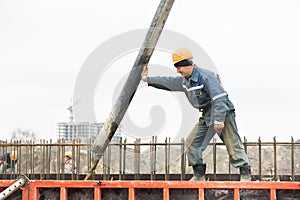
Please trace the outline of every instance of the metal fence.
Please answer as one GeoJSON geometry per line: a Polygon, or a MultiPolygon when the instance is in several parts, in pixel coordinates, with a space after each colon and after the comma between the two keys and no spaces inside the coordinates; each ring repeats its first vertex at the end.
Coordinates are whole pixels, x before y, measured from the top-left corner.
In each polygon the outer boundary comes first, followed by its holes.
{"type": "MultiPolygon", "coordinates": [[[[158,142],[156,137],[152,137],[152,141],[142,143],[140,139],[130,142],[121,138],[119,142],[110,144],[106,150],[91,179],[101,179],[108,180],[112,179],[125,180],[185,180],[189,178],[192,172],[191,167],[187,166],[185,139],[176,143],[167,138],[162,142],[158,142]]],[[[5,179],[14,179],[22,174],[27,175],[30,179],[35,180],[39,179],[44,180],[54,179],[59,180],[82,180],[91,168],[92,163],[94,156],[91,150],[92,141],[83,142],[79,139],[68,142],[61,140],[57,142],[42,140],[38,143],[30,141],[23,143],[19,141],[2,141],[0,144],[0,155],[7,153],[16,152],[18,156],[16,165],[13,170],[12,167],[5,170],[0,174],[0,178],[5,179]],[[66,171],[65,166],[64,156],[67,151],[72,153],[72,167],[71,171],[66,171]]],[[[282,180],[294,181],[299,179],[300,169],[300,157],[295,155],[300,155],[300,142],[295,142],[293,138],[288,142],[277,142],[275,136],[272,142],[261,142],[260,139],[256,142],[249,142],[244,138],[244,143],[251,165],[254,179],[263,181],[282,180]]],[[[204,159],[207,164],[207,170],[208,178],[212,180],[220,180],[224,179],[235,180],[239,174],[238,169],[233,168],[230,164],[226,149],[224,144],[214,139],[212,143],[210,143],[203,155],[204,159]]]]}

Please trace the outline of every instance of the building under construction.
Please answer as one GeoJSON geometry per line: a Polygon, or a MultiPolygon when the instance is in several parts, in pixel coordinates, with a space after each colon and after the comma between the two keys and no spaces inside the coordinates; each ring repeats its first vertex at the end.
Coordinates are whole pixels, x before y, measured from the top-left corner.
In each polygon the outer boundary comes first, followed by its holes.
{"type": "MultiPolygon", "coordinates": [[[[99,123],[79,122],[68,122],[70,123],[65,122],[61,122],[57,124],[58,139],[64,139],[69,142],[77,138],[85,139],[90,140],[95,140],[95,139],[100,132],[104,124],[105,123],[99,123]]],[[[112,138],[111,142],[115,142],[120,140],[122,130],[121,127],[123,126],[119,126],[115,133],[114,137],[112,138]]]]}

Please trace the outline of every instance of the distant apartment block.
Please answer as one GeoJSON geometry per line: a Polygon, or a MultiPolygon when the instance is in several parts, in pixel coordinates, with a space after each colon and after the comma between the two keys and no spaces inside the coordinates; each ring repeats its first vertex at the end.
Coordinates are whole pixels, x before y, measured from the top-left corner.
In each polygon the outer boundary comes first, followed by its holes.
{"type": "MultiPolygon", "coordinates": [[[[71,141],[76,138],[87,139],[95,140],[97,136],[100,132],[104,124],[105,123],[99,123],[79,122],[72,122],[68,123],[64,122],[59,122],[61,123],[57,123],[58,138],[60,139],[64,139],[67,141],[71,141]]],[[[111,141],[112,142],[118,142],[120,141],[121,133],[122,126],[120,125],[116,131],[111,141]]]]}

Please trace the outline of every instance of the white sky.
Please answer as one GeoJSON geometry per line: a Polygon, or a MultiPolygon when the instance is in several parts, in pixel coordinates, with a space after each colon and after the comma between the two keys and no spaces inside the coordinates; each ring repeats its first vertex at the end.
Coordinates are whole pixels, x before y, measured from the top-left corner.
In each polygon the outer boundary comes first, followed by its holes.
{"type": "MultiPolygon", "coordinates": [[[[9,139],[12,131],[19,127],[35,131],[42,138],[48,139],[57,137],[56,122],[68,121],[69,114],[66,109],[69,105],[72,96],[77,75],[82,65],[91,52],[104,42],[114,36],[124,32],[142,28],[148,28],[160,1],[156,0],[132,0],[128,1],[114,0],[107,1],[45,0],[14,1],[2,0],[0,6],[0,139],[9,139]]],[[[298,130],[300,107],[300,81],[298,75],[300,64],[300,0],[226,0],[214,0],[210,1],[196,0],[176,0],[164,28],[183,34],[198,43],[206,52],[215,64],[232,101],[236,107],[237,121],[241,137],[247,136],[248,141],[257,141],[259,136],[265,141],[271,141],[275,135],[278,141],[290,141],[291,136],[299,140],[298,130]]],[[[107,105],[104,110],[100,103],[94,106],[98,121],[104,121],[111,108],[107,105]]],[[[122,61],[122,65],[130,68],[135,60],[134,56],[129,56],[127,61],[122,61]]],[[[147,124],[145,112],[136,112],[134,119],[141,119],[147,124]]],[[[176,115],[178,106],[171,107],[172,116],[176,115]]],[[[158,99],[159,95],[153,96],[147,95],[148,99],[158,99]]],[[[153,58],[150,63],[159,64],[158,59],[153,58]]],[[[131,102],[141,106],[138,100],[131,102]]],[[[118,76],[110,76],[111,80],[118,76]]],[[[152,106],[147,104],[146,109],[152,106]]]]}

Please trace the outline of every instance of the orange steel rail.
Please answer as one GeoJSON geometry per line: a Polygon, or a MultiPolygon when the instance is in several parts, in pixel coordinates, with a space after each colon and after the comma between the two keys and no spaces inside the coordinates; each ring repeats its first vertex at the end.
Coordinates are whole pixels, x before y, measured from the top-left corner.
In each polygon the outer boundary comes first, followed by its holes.
{"type": "MultiPolygon", "coordinates": [[[[143,189],[147,188],[156,189],[163,189],[163,200],[168,200],[170,195],[169,192],[170,189],[198,189],[198,199],[204,199],[204,189],[226,189],[234,191],[234,199],[238,200],[240,196],[239,194],[240,190],[270,190],[270,200],[276,200],[276,190],[300,190],[300,182],[249,182],[227,181],[215,181],[199,182],[177,181],[92,181],[70,180],[66,181],[48,180],[32,180],[28,186],[23,189],[22,194],[22,200],[39,200],[39,189],[52,188],[60,188],[60,200],[68,199],[68,189],[77,188],[75,189],[90,188],[94,188],[94,199],[101,200],[101,195],[102,189],[108,189],[106,188],[115,189],[128,189],[128,199],[131,200],[135,199],[136,189],[143,189]]],[[[5,189],[15,182],[14,180],[0,180],[0,191],[5,189]]]]}

